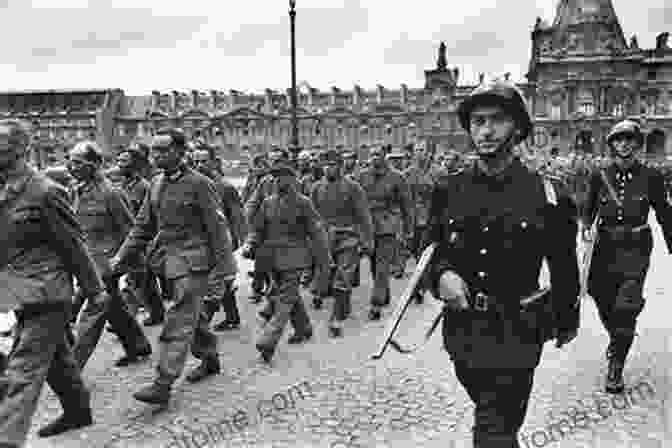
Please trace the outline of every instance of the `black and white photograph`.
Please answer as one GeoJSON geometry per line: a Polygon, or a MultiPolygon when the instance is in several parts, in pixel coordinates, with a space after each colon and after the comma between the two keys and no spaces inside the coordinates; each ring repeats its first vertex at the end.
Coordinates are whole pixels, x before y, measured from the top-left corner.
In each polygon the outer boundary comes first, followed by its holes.
{"type": "Polygon", "coordinates": [[[303,0],[193,1],[125,0],[0,0],[0,300],[0,448],[663,448],[672,446],[672,212],[672,6],[668,0],[477,0],[465,1],[303,0]]]}

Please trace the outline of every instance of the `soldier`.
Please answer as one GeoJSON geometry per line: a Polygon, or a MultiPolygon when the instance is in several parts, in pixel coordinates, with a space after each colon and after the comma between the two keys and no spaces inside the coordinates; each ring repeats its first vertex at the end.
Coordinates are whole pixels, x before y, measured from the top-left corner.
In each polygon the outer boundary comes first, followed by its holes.
{"type": "Polygon", "coordinates": [[[159,337],[160,354],[154,383],[133,394],[135,399],[152,404],[166,404],[169,400],[173,383],[182,373],[189,348],[202,363],[186,377],[189,382],[196,382],[221,371],[215,337],[207,328],[205,313],[202,313],[202,303],[223,295],[225,279],[237,272],[226,220],[214,184],[206,177],[185,166],[183,158],[186,150],[184,131],[174,128],[164,128],[157,131],[150,150],[156,164],[164,172],[152,179],[150,190],[137,217],[133,228],[112,261],[112,267],[117,270],[128,269],[138,255],[143,253],[150,243],[149,264],[154,272],[162,275],[168,282],[174,304],[167,310],[164,327],[159,337]]]}
{"type": "Polygon", "coordinates": [[[357,167],[358,161],[357,153],[353,150],[345,149],[341,154],[343,162],[342,168],[343,176],[348,176],[353,179],[358,176],[358,171],[357,167]]]}
{"type": "Polygon", "coordinates": [[[151,354],[152,348],[142,329],[126,307],[119,289],[119,277],[112,274],[108,259],[116,252],[132,225],[133,217],[127,206],[123,193],[113,187],[101,173],[102,155],[94,141],[82,141],[69,151],[68,170],[76,182],[72,188],[73,209],[86,235],[88,247],[105,284],[109,300],[105,302],[89,301],[85,303],[75,330],[76,342],[73,352],[80,368],[83,369],[98,343],[105,325],[108,321],[117,334],[126,354],[114,364],[119,367],[138,362],[151,354]]]}
{"type": "MultiPolygon", "coordinates": [[[[326,236],[321,220],[310,199],[297,192],[296,174],[288,164],[289,154],[285,151],[271,170],[275,186],[275,192],[264,199],[250,219],[251,225],[249,234],[241,252],[244,257],[254,259],[258,269],[270,273],[271,283],[268,299],[272,307],[272,314],[268,315],[269,319],[261,329],[256,346],[264,362],[270,362],[287,323],[290,319],[295,332],[289,339],[289,344],[297,344],[309,340],[313,334],[313,328],[299,292],[300,273],[315,262],[318,272],[325,273],[329,266],[329,257],[326,236]]],[[[322,293],[327,285],[323,281],[318,287],[318,293],[322,293]]],[[[326,274],[319,277],[326,278],[326,274]]]]}
{"type": "Polygon", "coordinates": [[[301,187],[300,192],[305,195],[307,194],[303,192],[303,179],[308,180],[313,171],[311,156],[311,152],[307,150],[303,150],[298,153],[297,159],[297,173],[299,181],[301,187]]]}
{"type": "Polygon", "coordinates": [[[634,340],[637,318],[644,306],[643,288],[650,261],[653,242],[650,228],[647,223],[649,212],[652,207],[662,229],[668,252],[672,251],[672,210],[666,199],[664,179],[660,173],[636,160],[635,155],[643,147],[644,137],[639,124],[628,119],[615,125],[606,138],[615,161],[603,171],[594,173],[590,180],[589,197],[584,223],[588,228],[599,212],[598,235],[591,236],[586,227],[585,238],[597,237],[588,283],[588,292],[595,300],[601,320],[610,337],[607,353],[608,365],[605,388],[607,393],[620,393],[625,389],[622,374],[627,356],[634,340]]]}
{"type": "Polygon", "coordinates": [[[337,150],[326,150],[321,163],[326,176],[315,184],[311,197],[317,211],[323,218],[326,228],[331,254],[335,265],[332,269],[333,275],[330,282],[331,292],[334,298],[334,303],[328,331],[332,337],[342,336],[342,326],[351,309],[351,297],[355,275],[360,262],[360,245],[362,253],[371,254],[373,245],[373,232],[372,221],[367,200],[364,192],[359,184],[342,175],[342,160],[337,150]]]}
{"type": "MultiPolygon", "coordinates": [[[[135,143],[119,152],[117,159],[117,164],[122,176],[120,187],[125,193],[129,201],[131,211],[134,217],[138,214],[146,196],[149,191],[149,182],[142,175],[149,163],[149,146],[143,143],[135,143]]],[[[163,323],[165,315],[165,308],[160,294],[157,287],[157,278],[147,267],[144,262],[139,271],[130,273],[127,278],[130,291],[125,291],[127,296],[136,296],[141,303],[145,303],[150,313],[149,317],[142,322],[144,326],[154,326],[163,323]]]]}
{"type": "MultiPolygon", "coordinates": [[[[409,243],[411,255],[418,260],[422,252],[428,244],[428,235],[429,209],[431,200],[431,196],[435,182],[431,172],[431,163],[433,156],[431,148],[425,141],[417,143],[413,154],[414,164],[405,171],[404,175],[409,186],[412,204],[415,206],[414,222],[415,228],[413,233],[414,239],[409,243]]],[[[422,304],[425,287],[418,290],[415,301],[422,304]]]]}
{"type": "Polygon", "coordinates": [[[82,380],[80,370],[72,355],[66,332],[73,292],[72,277],[76,278],[83,295],[93,302],[106,302],[104,287],[84,241],[84,235],[69,205],[65,189],[28,165],[23,158],[30,139],[27,124],[13,120],[1,120],[0,125],[0,175],[3,183],[0,192],[0,274],[3,278],[2,311],[14,310],[17,318],[13,344],[5,370],[0,379],[0,447],[23,447],[45,380],[63,405],[63,414],[56,420],[38,431],[39,436],[46,437],[92,424],[90,396],[82,380]]]}
{"type": "MultiPolygon", "coordinates": [[[[236,188],[223,177],[217,168],[218,161],[212,146],[202,146],[193,153],[193,159],[196,170],[210,178],[214,183],[220,197],[225,215],[230,225],[232,242],[234,252],[242,244],[245,237],[247,224],[243,213],[241,199],[236,188]]],[[[240,328],[240,317],[235,295],[237,288],[234,287],[235,275],[225,280],[225,293],[220,299],[222,308],[225,314],[225,319],[214,326],[214,331],[226,331],[240,328]]],[[[219,302],[214,302],[206,305],[210,317],[219,309],[219,302]]]]}
{"type": "Polygon", "coordinates": [[[371,294],[371,308],[369,314],[369,320],[379,320],[381,316],[381,308],[390,303],[390,270],[398,247],[397,234],[402,224],[404,240],[411,240],[413,227],[413,212],[407,184],[400,172],[388,166],[385,157],[385,152],[382,146],[378,145],[370,149],[370,167],[360,172],[357,180],[366,193],[374,225],[374,246],[371,258],[371,267],[374,283],[371,294]]]}
{"type": "Polygon", "coordinates": [[[446,300],[443,329],[444,345],[454,363],[456,376],[475,404],[473,435],[474,447],[518,447],[517,434],[525,416],[534,374],[544,342],[555,333],[549,326],[558,327],[556,346],[560,347],[575,337],[578,323],[576,304],[579,288],[576,243],[575,208],[569,199],[557,194],[553,186],[536,174],[526,169],[512,153],[513,147],[529,135],[532,125],[521,94],[511,84],[498,81],[477,87],[458,107],[460,125],[468,132],[480,158],[474,165],[455,175],[444,177],[433,193],[430,214],[431,241],[439,244],[430,271],[434,297],[446,300]],[[536,306],[522,311],[519,299],[539,290],[539,274],[544,256],[550,268],[553,295],[544,294],[535,304],[544,306],[542,313],[536,306]],[[547,304],[554,312],[546,311],[547,304]]]}
{"type": "MultiPolygon", "coordinates": [[[[404,236],[402,222],[399,220],[399,227],[396,235],[397,239],[396,249],[394,257],[394,261],[391,265],[391,273],[394,278],[399,279],[403,278],[406,270],[406,266],[410,253],[408,243],[404,240],[404,236]]],[[[404,175],[404,179],[406,153],[400,148],[393,148],[386,154],[386,160],[391,167],[404,175]]],[[[401,211],[398,205],[392,209],[395,214],[400,215],[401,211]]],[[[409,193],[410,196],[410,188],[409,193]]]]}

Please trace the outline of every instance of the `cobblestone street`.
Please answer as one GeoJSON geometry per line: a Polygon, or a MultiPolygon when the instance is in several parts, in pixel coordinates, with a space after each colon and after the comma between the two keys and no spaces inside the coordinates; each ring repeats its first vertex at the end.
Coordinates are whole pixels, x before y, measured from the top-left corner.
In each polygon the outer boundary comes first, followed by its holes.
{"type": "MultiPolygon", "coordinates": [[[[321,310],[309,310],[316,329],[315,338],[300,347],[281,344],[271,367],[259,364],[253,344],[257,307],[248,303],[249,283],[241,282],[238,295],[244,324],[239,332],[219,333],[222,374],[194,386],[179,380],[168,409],[157,412],[153,407],[134,401],[130,394],[153,378],[155,359],[127,368],[111,367],[122,351],[112,334],[107,333],[83,374],[92,394],[96,425],[49,439],[36,439],[35,430],[61,413],[53,392],[45,387],[27,446],[34,448],[61,447],[160,447],[165,448],[228,447],[471,447],[472,404],[455,379],[453,368],[441,346],[438,334],[415,356],[403,356],[391,351],[379,362],[369,360],[387,321],[367,323],[368,264],[364,261],[362,286],[357,290],[351,318],[347,322],[344,339],[329,339],[326,326],[330,302],[321,310]]],[[[606,366],[604,358],[607,337],[600,325],[594,305],[588,300],[583,307],[583,323],[578,337],[566,350],[558,350],[548,343],[537,372],[531,402],[520,439],[523,447],[623,447],[662,448],[672,442],[672,413],[669,394],[672,389],[672,336],[669,299],[672,288],[667,277],[672,270],[672,260],[666,255],[658,226],[653,224],[656,245],[646,288],[647,305],[640,318],[639,333],[624,374],[632,390],[616,398],[601,392],[606,366]]],[[[412,305],[402,332],[405,343],[419,342],[439,308],[429,297],[423,305],[412,305]]],[[[395,296],[399,294],[406,280],[393,280],[395,296]]],[[[152,342],[156,343],[159,327],[148,329],[152,342]]],[[[250,264],[240,263],[244,274],[250,264]]],[[[187,368],[196,365],[192,358],[187,368]]]]}

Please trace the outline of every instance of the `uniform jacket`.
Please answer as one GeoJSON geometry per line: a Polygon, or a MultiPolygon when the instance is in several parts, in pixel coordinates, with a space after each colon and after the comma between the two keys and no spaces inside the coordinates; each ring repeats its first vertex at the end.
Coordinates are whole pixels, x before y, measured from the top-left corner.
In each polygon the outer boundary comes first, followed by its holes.
{"type": "Polygon", "coordinates": [[[334,182],[330,182],[324,177],[314,185],[311,196],[317,211],[326,224],[330,241],[334,239],[335,233],[346,234],[354,237],[358,236],[358,228],[361,233],[361,239],[371,248],[373,241],[373,224],[366,195],[360,185],[348,178],[344,177],[334,182]]]}
{"type": "Polygon", "coordinates": [[[310,197],[313,187],[323,176],[318,177],[316,172],[313,168],[309,172],[300,177],[299,182],[299,192],[304,195],[310,197]]]}
{"type": "Polygon", "coordinates": [[[6,308],[16,304],[50,303],[55,302],[69,303],[72,299],[72,276],[76,277],[84,296],[91,297],[103,290],[101,279],[87,248],[81,228],[69,205],[66,190],[55,182],[25,165],[15,173],[15,179],[10,181],[0,192],[0,272],[3,284],[3,302],[6,308]]]}
{"type": "Polygon", "coordinates": [[[401,172],[389,167],[379,170],[369,168],[361,171],[357,179],[366,194],[373,220],[375,236],[390,235],[397,235],[402,224],[406,231],[411,231],[413,227],[413,207],[411,203],[408,186],[401,172]]]}
{"type": "Polygon", "coordinates": [[[253,217],[247,243],[254,248],[255,256],[255,269],[264,272],[300,269],[312,266],[314,262],[319,266],[327,266],[329,261],[329,250],[327,244],[327,236],[320,216],[309,198],[294,191],[287,194],[274,194],[264,200],[253,217]]]}
{"type": "Polygon", "coordinates": [[[240,196],[237,189],[221,175],[216,173],[212,179],[215,184],[218,193],[222,201],[223,209],[229,222],[233,241],[233,250],[237,249],[244,239],[247,232],[247,223],[243,213],[243,208],[240,196]]]}
{"type": "Polygon", "coordinates": [[[429,165],[424,169],[416,165],[410,167],[404,172],[404,176],[408,184],[411,198],[411,202],[415,207],[415,225],[419,227],[425,227],[428,223],[430,202],[434,184],[434,180],[431,174],[429,165]]]}
{"type": "Polygon", "coordinates": [[[233,256],[227,220],[221,208],[221,203],[214,185],[210,179],[185,166],[181,166],[176,173],[170,175],[160,174],[152,179],[150,190],[136,219],[135,224],[119,251],[118,257],[121,265],[135,262],[137,256],[149,245],[148,261],[150,266],[155,273],[170,279],[180,278],[194,272],[210,272],[210,277],[208,294],[216,296],[224,291],[224,281],[237,273],[237,268],[233,256]]]}
{"type": "Polygon", "coordinates": [[[124,178],[124,179],[120,186],[126,195],[129,203],[131,211],[134,217],[137,215],[144,201],[144,199],[149,190],[149,182],[145,179],[138,175],[133,176],[124,178]]]}
{"type": "Polygon", "coordinates": [[[275,192],[273,176],[267,174],[260,178],[256,183],[244,205],[244,211],[246,219],[250,223],[254,215],[265,198],[266,198],[275,192]]]}
{"type": "Polygon", "coordinates": [[[81,182],[73,185],[72,190],[73,209],[85,233],[89,250],[95,261],[102,276],[106,275],[109,271],[109,260],[117,251],[133,225],[133,215],[127,205],[127,199],[121,191],[115,188],[103,176],[88,182],[81,182]]]}
{"type": "Polygon", "coordinates": [[[481,367],[536,366],[547,330],[524,320],[525,316],[519,312],[519,301],[539,288],[539,276],[543,257],[548,261],[553,295],[551,322],[556,328],[567,329],[575,327],[576,313],[574,306],[579,292],[579,279],[576,251],[576,209],[570,198],[554,191],[550,198],[539,175],[526,169],[516,158],[511,165],[494,177],[484,175],[476,164],[454,175],[444,177],[434,190],[430,214],[430,233],[432,241],[440,244],[432,262],[431,278],[435,287],[443,271],[453,270],[467,282],[472,300],[479,293],[494,297],[499,305],[510,311],[504,323],[496,323],[481,312],[469,311],[463,321],[444,319],[444,334],[446,347],[453,357],[481,367]]]}

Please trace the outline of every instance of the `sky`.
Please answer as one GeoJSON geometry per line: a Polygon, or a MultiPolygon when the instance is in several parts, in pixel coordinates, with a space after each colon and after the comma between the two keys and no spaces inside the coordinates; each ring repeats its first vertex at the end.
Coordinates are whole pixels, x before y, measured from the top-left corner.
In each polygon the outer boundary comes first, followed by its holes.
{"type": "MultiPolygon", "coordinates": [[[[0,0],[0,39],[3,43],[0,59],[0,90],[91,88],[121,88],[129,95],[148,95],[153,90],[236,90],[259,94],[266,88],[285,90],[291,83],[288,0],[197,0],[181,1],[157,0],[0,0]]],[[[414,89],[424,85],[424,70],[435,68],[439,41],[446,41],[448,67],[459,67],[461,84],[474,84],[482,71],[490,78],[510,72],[513,80],[523,81],[530,54],[530,33],[538,15],[552,23],[557,0],[296,0],[297,82],[305,81],[323,91],[335,86],[350,90],[355,83],[366,89],[374,89],[377,84],[396,89],[403,83],[414,89]]],[[[652,48],[658,33],[672,30],[672,3],[668,0],[612,0],[627,40],[636,33],[641,48],[652,48]]]]}

